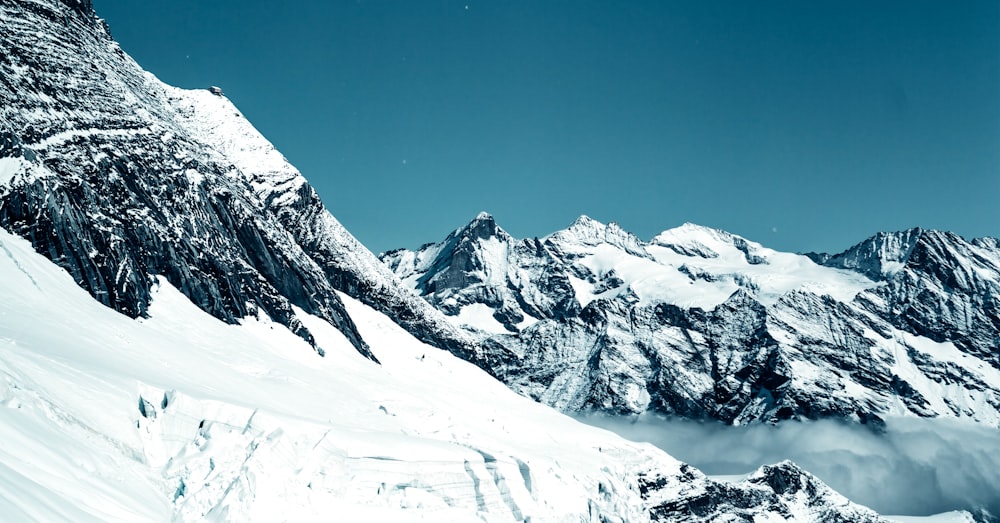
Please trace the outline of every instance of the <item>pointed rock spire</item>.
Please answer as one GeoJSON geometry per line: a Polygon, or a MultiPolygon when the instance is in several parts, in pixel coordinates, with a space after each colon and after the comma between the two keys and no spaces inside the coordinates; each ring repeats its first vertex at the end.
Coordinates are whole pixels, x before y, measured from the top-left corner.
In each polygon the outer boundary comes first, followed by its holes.
{"type": "Polygon", "coordinates": [[[505,240],[510,238],[508,234],[501,228],[497,224],[493,216],[487,212],[483,211],[470,221],[467,225],[456,231],[456,238],[463,240],[487,239],[493,237],[497,237],[505,240]]]}

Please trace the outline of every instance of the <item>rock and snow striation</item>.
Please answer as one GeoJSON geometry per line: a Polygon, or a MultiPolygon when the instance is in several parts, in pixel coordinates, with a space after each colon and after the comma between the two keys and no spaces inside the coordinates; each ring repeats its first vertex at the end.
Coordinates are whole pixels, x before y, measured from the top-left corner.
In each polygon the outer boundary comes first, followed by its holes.
{"type": "Polygon", "coordinates": [[[477,361],[476,341],[443,319],[441,314],[399,286],[394,276],[332,217],[304,178],[249,124],[226,98],[208,90],[190,91],[168,87],[146,72],[121,50],[87,2],[34,1],[0,3],[0,123],[0,226],[32,241],[35,248],[63,267],[99,301],[129,316],[145,316],[155,276],[162,276],[204,310],[229,323],[263,312],[310,341],[310,330],[295,320],[294,306],[327,319],[345,333],[359,351],[370,356],[335,291],[343,291],[396,318],[419,338],[477,361]]]}
{"type": "Polygon", "coordinates": [[[382,254],[383,261],[404,281],[459,325],[482,338],[498,365],[489,370],[521,393],[566,411],[597,411],[631,414],[649,411],[698,419],[709,418],[736,424],[790,419],[835,417],[876,424],[885,416],[956,417],[1000,427],[1000,248],[995,238],[967,240],[950,233],[915,229],[898,233],[882,233],[838,255],[781,253],[727,232],[690,224],[667,230],[646,243],[613,223],[606,225],[583,216],[566,229],[541,239],[514,240],[485,212],[440,243],[382,254]]]}
{"type": "Polygon", "coordinates": [[[719,483],[647,445],[629,443],[608,432],[586,426],[516,394],[455,354],[489,369],[499,366],[476,340],[408,289],[325,210],[313,189],[219,92],[171,89],[140,68],[115,43],[87,0],[2,0],[0,8],[0,304],[0,512],[14,520],[133,521],[377,519],[404,521],[716,521],[721,520],[882,521],[874,512],[852,504],[789,462],[763,468],[739,484],[719,483]]]}

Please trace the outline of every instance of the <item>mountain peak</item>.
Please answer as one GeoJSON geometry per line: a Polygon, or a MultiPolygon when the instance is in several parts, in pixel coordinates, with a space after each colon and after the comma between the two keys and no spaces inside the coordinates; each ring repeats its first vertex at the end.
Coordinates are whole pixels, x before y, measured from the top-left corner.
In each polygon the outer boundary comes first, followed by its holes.
{"type": "Polygon", "coordinates": [[[722,230],[689,222],[686,222],[681,225],[673,228],[664,230],[651,241],[654,243],[668,243],[674,241],[678,241],[699,240],[705,242],[717,241],[720,240],[729,242],[735,235],[722,230]]]}
{"type": "Polygon", "coordinates": [[[645,252],[643,242],[633,234],[621,228],[619,224],[614,222],[608,224],[604,224],[585,215],[581,215],[567,228],[556,232],[546,237],[547,240],[566,245],[595,246],[602,244],[613,245],[637,256],[648,257],[648,253],[645,252]]]}
{"type": "Polygon", "coordinates": [[[840,253],[834,255],[824,254],[809,254],[813,260],[828,266],[851,270],[859,272],[876,281],[888,279],[906,267],[911,266],[920,266],[925,270],[929,267],[938,267],[947,272],[953,271],[957,266],[980,263],[972,260],[978,256],[973,252],[977,245],[991,251],[995,243],[978,240],[968,241],[959,235],[951,232],[915,227],[906,230],[891,232],[880,232],[840,253]]]}
{"type": "Polygon", "coordinates": [[[455,232],[455,237],[466,240],[485,239],[494,237],[505,238],[510,237],[503,229],[498,226],[493,216],[487,212],[483,211],[475,216],[469,223],[455,232]]]}
{"type": "Polygon", "coordinates": [[[934,231],[929,231],[916,227],[904,231],[886,232],[880,232],[840,253],[830,256],[810,256],[826,265],[857,271],[862,273],[874,280],[880,280],[896,272],[904,266],[914,248],[921,239],[934,231]]]}
{"type": "Polygon", "coordinates": [[[759,245],[751,242],[737,235],[721,230],[688,222],[662,232],[651,240],[651,244],[669,248],[679,254],[704,258],[716,258],[725,250],[733,247],[743,252],[749,263],[760,263],[765,260],[753,252],[759,249],[759,245]]]}
{"type": "Polygon", "coordinates": [[[567,231],[576,231],[582,233],[586,231],[600,231],[602,234],[608,228],[608,224],[602,222],[594,219],[587,215],[582,214],[574,220],[570,226],[562,230],[567,231]]]}
{"type": "Polygon", "coordinates": [[[552,236],[562,235],[565,236],[571,236],[579,238],[596,237],[604,236],[608,226],[603,223],[593,219],[586,215],[581,215],[575,219],[569,227],[553,234],[552,236]]]}

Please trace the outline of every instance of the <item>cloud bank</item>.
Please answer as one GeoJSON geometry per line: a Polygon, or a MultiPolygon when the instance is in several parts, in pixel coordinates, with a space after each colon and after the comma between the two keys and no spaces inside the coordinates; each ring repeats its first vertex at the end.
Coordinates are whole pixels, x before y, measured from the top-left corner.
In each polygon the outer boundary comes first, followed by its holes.
{"type": "Polygon", "coordinates": [[[994,515],[1000,514],[1000,431],[954,420],[889,419],[884,433],[877,433],[865,426],[834,421],[786,422],[777,426],[761,425],[734,427],[712,422],[704,423],[646,415],[637,417],[586,416],[581,421],[611,430],[630,440],[649,442],[677,458],[693,465],[710,475],[746,474],[762,465],[790,459],[850,499],[884,514],[911,515],[928,515],[954,510],[986,509],[994,515]]]}

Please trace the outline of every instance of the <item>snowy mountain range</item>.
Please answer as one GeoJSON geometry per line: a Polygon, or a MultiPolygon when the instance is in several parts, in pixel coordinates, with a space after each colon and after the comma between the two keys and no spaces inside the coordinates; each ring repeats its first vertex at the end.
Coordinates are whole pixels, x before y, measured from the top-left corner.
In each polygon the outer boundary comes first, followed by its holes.
{"type": "MultiPolygon", "coordinates": [[[[789,461],[766,466],[737,478],[713,479],[648,444],[632,443],[519,395],[494,378],[503,377],[516,391],[532,357],[547,366],[562,351],[570,368],[578,348],[553,344],[536,356],[524,352],[530,334],[563,336],[565,324],[614,317],[594,305],[684,302],[710,307],[698,293],[667,294],[658,285],[644,285],[651,247],[619,229],[581,219],[576,244],[567,235],[559,259],[574,259],[564,275],[559,261],[545,258],[546,242],[513,242],[483,216],[475,240],[447,242],[437,253],[461,251],[468,268],[441,262],[416,275],[427,255],[412,255],[406,284],[337,222],[299,172],[220,93],[169,87],[141,69],[115,42],[88,0],[0,0],[0,394],[0,515],[16,521],[297,521],[322,520],[462,521],[886,521],[876,513],[853,503],[789,461]],[[506,272],[485,279],[481,298],[472,299],[478,245],[494,250],[489,263],[510,261],[508,247],[524,250],[521,286],[508,289],[506,272]],[[426,301],[410,289],[433,279],[426,301]],[[454,306],[432,295],[454,288],[454,306]]],[[[821,261],[848,269],[806,266],[842,300],[887,286],[850,270],[891,268],[903,258],[877,263],[861,251],[821,261]]],[[[963,340],[988,335],[967,324],[936,345],[953,347],[956,355],[941,372],[988,372],[971,364],[963,340]]],[[[739,300],[783,300],[795,277],[734,294],[739,300]]],[[[759,319],[724,294],[731,281],[691,278],[717,287],[715,298],[751,323],[759,319]]],[[[640,407],[643,389],[609,383],[607,399],[623,393],[640,407]]],[[[980,285],[990,274],[971,269],[969,295],[982,296],[980,285]]],[[[734,253],[711,251],[709,242],[702,259],[730,263],[734,253]]],[[[769,254],[743,240],[746,263],[769,254]]],[[[568,402],[577,389],[554,368],[568,402]]],[[[973,399],[995,407],[989,388],[973,399]]],[[[975,256],[987,256],[995,243],[976,245],[975,256]]],[[[574,334],[585,344],[592,332],[585,328],[574,334]]],[[[776,381],[771,394],[784,398],[776,381]]],[[[984,407],[975,414],[989,424],[984,407]]]]}
{"type": "Polygon", "coordinates": [[[485,212],[438,243],[426,244],[416,251],[395,250],[381,257],[405,283],[461,326],[484,341],[498,364],[488,370],[521,393],[565,411],[599,411],[630,414],[653,412],[738,424],[789,419],[839,418],[877,424],[886,416],[948,417],[970,419],[994,428],[1000,426],[1000,242],[991,237],[969,241],[950,233],[916,229],[895,233],[881,233],[837,255],[781,253],[727,232],[689,224],[667,230],[646,243],[613,223],[607,226],[583,215],[568,228],[541,239],[515,240],[485,212]]]}

